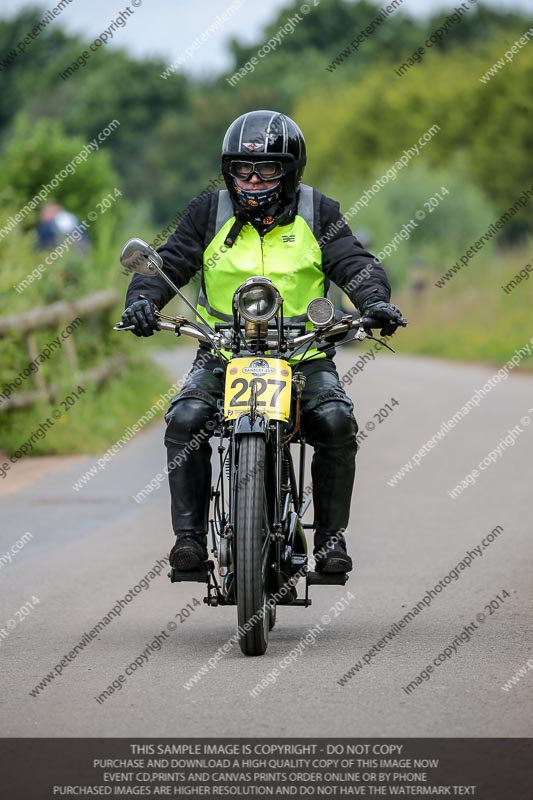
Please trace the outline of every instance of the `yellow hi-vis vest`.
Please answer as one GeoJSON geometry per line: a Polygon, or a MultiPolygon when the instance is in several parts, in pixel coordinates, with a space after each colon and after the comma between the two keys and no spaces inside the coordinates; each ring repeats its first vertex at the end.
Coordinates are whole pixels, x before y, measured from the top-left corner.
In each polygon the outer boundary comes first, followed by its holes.
{"type": "MultiPolygon", "coordinates": [[[[310,301],[325,294],[325,278],[322,268],[322,252],[313,231],[313,187],[301,184],[297,212],[292,222],[282,227],[277,226],[261,237],[251,223],[245,223],[231,248],[225,245],[225,240],[235,221],[233,209],[228,190],[221,190],[219,194],[215,234],[203,253],[203,281],[205,288],[200,290],[197,309],[214,328],[216,322],[233,322],[232,301],[235,290],[250,277],[258,275],[270,278],[283,298],[284,325],[306,322],[306,329],[312,329],[312,324],[307,321],[306,310],[310,301]]],[[[315,348],[310,348],[304,357],[325,357],[315,348]]],[[[290,362],[295,363],[304,355],[301,350],[290,362]]]]}

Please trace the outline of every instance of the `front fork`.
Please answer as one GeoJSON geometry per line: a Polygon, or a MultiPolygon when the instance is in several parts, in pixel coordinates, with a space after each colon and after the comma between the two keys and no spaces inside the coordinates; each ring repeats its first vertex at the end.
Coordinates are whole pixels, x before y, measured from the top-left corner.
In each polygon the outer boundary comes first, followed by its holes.
{"type": "MultiPolygon", "coordinates": [[[[294,409],[294,423],[292,429],[286,436],[283,432],[282,423],[276,423],[275,446],[275,476],[276,474],[274,521],[274,546],[275,558],[274,567],[276,579],[275,583],[278,589],[287,581],[287,568],[282,570],[283,562],[288,563],[288,570],[291,576],[296,572],[304,571],[307,566],[307,557],[302,554],[294,554],[294,534],[290,539],[290,534],[299,522],[299,518],[303,511],[303,504],[305,461],[305,444],[302,438],[300,444],[300,463],[299,486],[297,483],[290,451],[290,442],[300,429],[300,416],[301,398],[306,379],[303,374],[298,372],[292,375],[293,395],[295,400],[294,409]],[[289,516],[290,499],[296,512],[289,516]],[[290,517],[297,514],[297,521],[290,517]]],[[[305,605],[311,604],[306,595],[305,605]]]]}
{"type": "MultiPolygon", "coordinates": [[[[270,421],[257,411],[256,403],[252,402],[251,413],[242,415],[234,421],[228,455],[227,476],[229,481],[228,498],[228,512],[226,516],[224,497],[224,454],[226,450],[222,443],[222,430],[218,449],[220,461],[220,491],[213,490],[212,496],[220,511],[216,522],[210,521],[214,555],[223,557],[224,566],[229,567],[230,554],[233,544],[236,470],[239,437],[244,434],[264,435],[270,445],[271,457],[269,461],[274,466],[269,487],[274,496],[269,504],[272,545],[270,564],[273,574],[273,590],[278,590],[286,583],[287,573],[282,567],[286,553],[289,520],[288,507],[290,498],[299,517],[305,509],[303,498],[304,491],[305,445],[303,440],[300,445],[300,473],[298,487],[289,448],[289,442],[299,430],[301,397],[306,377],[297,372],[292,378],[295,403],[294,425],[291,431],[286,435],[282,421],[270,421]],[[220,534],[218,544],[214,525],[218,525],[220,534]],[[288,465],[288,475],[284,468],[288,465]]],[[[220,604],[222,596],[213,571],[212,577],[213,597],[210,602],[211,592],[208,590],[207,604],[220,604]]],[[[290,559],[290,573],[304,566],[302,558],[302,564],[294,565],[291,553],[287,553],[290,559]]]]}

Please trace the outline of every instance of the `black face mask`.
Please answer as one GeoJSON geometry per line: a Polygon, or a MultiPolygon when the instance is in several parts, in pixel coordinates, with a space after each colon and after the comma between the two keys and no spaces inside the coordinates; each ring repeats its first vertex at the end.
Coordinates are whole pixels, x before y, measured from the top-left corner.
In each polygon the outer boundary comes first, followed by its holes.
{"type": "Polygon", "coordinates": [[[240,208],[236,213],[236,220],[225,241],[228,247],[232,247],[244,224],[251,222],[261,236],[279,224],[290,224],[296,213],[298,200],[296,196],[289,202],[285,197],[281,182],[275,186],[268,189],[252,192],[243,189],[237,186],[234,179],[233,186],[240,208]]]}
{"type": "Polygon", "coordinates": [[[282,188],[281,181],[274,186],[264,190],[252,191],[246,190],[236,184],[236,180],[234,180],[234,187],[239,205],[248,212],[252,216],[260,217],[268,214],[272,215],[272,208],[278,205],[282,192],[282,188]]]}

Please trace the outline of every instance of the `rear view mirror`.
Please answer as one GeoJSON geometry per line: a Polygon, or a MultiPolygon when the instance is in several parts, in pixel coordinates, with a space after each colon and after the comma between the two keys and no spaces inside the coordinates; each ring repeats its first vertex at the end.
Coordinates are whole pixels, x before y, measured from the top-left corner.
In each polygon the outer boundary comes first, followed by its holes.
{"type": "Polygon", "coordinates": [[[156,276],[163,265],[163,261],[160,255],[148,244],[141,239],[137,238],[131,238],[125,245],[122,250],[120,257],[120,261],[122,265],[132,272],[147,276],[156,276]]]}
{"type": "Polygon", "coordinates": [[[193,312],[201,321],[211,333],[215,333],[214,329],[210,326],[206,319],[199,313],[195,307],[173,282],[163,269],[163,259],[152,247],[140,238],[132,238],[125,243],[120,256],[120,261],[123,266],[131,272],[150,277],[155,277],[160,276],[181,299],[193,312]]]}

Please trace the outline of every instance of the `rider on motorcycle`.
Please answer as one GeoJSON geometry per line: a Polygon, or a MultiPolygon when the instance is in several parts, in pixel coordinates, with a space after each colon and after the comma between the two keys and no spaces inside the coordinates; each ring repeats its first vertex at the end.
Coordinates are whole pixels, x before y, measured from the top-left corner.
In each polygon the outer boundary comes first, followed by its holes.
{"type": "MultiPolygon", "coordinates": [[[[390,303],[390,285],[382,265],[356,239],[341,216],[338,203],[301,181],[306,161],[305,141],[299,127],[286,115],[270,111],[254,111],[238,117],[229,127],[223,140],[221,168],[227,188],[194,199],[178,227],[159,251],[167,274],[180,289],[198,272],[202,277],[197,309],[213,327],[218,322],[232,320],[232,299],[235,289],[251,276],[264,275],[271,278],[284,300],[284,322],[301,323],[310,300],[327,294],[330,280],[342,289],[363,315],[370,315],[382,323],[382,336],[394,333],[402,319],[401,311],[390,303]]],[[[298,356],[290,360],[294,370],[303,372],[307,380],[301,398],[301,428],[307,442],[314,448],[311,470],[313,485],[316,571],[345,573],[353,569],[343,533],[348,524],[355,469],[357,423],[353,414],[353,404],[342,387],[333,360],[335,349],[331,344],[314,350],[312,359],[298,366],[298,356]]],[[[207,557],[208,512],[211,482],[211,421],[217,413],[217,401],[223,396],[223,377],[219,360],[209,353],[209,345],[201,345],[187,380],[165,414],[172,520],[176,541],[170,553],[170,564],[179,570],[196,570],[207,557]]],[[[128,289],[122,324],[133,325],[136,336],[151,336],[157,328],[156,310],[162,310],[174,294],[161,276],[147,278],[135,273],[128,289]]]]}

